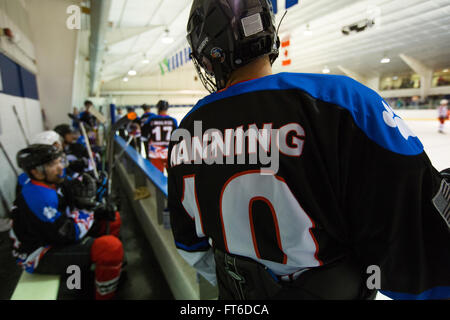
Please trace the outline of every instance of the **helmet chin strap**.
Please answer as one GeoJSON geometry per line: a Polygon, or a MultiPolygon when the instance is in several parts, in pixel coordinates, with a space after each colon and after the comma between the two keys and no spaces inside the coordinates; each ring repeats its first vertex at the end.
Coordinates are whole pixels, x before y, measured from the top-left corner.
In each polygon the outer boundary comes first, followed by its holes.
{"type": "Polygon", "coordinates": [[[229,76],[227,77],[225,77],[223,70],[222,72],[221,64],[217,60],[213,60],[212,65],[213,70],[216,82],[216,86],[218,91],[224,89],[226,86],[229,76]]]}

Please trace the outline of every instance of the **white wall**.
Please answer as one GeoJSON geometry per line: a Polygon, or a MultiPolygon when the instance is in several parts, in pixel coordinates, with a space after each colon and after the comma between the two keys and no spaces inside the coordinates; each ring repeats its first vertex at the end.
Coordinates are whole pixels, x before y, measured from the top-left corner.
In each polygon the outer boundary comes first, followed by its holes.
{"type": "Polygon", "coordinates": [[[69,17],[66,11],[69,6],[75,4],[79,4],[79,1],[65,0],[27,0],[26,3],[28,9],[33,43],[35,48],[37,62],[39,95],[42,106],[46,113],[51,128],[61,123],[68,122],[69,119],[67,113],[72,111],[72,99],[75,69],[75,64],[77,49],[77,42],[79,30],[72,30],[67,28],[66,22],[69,17]]]}
{"type": "MultiPolygon", "coordinates": [[[[40,102],[36,100],[14,96],[0,92],[0,140],[16,169],[18,170],[16,163],[16,155],[18,151],[26,146],[25,139],[21,131],[16,117],[13,111],[13,106],[15,106],[25,130],[28,139],[34,135],[44,130],[40,102]]],[[[12,43],[3,36],[0,40],[0,52],[16,63],[25,68],[32,73],[36,74],[37,68],[35,62],[35,54],[33,44],[30,37],[30,29],[28,21],[28,12],[23,1],[15,0],[0,0],[0,28],[10,28],[19,41],[16,43],[12,43]]],[[[0,189],[7,199],[8,204],[12,204],[15,197],[16,177],[13,170],[6,159],[4,154],[0,151],[0,189]]],[[[8,80],[8,75],[3,73],[2,78],[3,83],[8,80]]],[[[5,214],[3,206],[0,206],[0,218],[5,214]]]]}
{"type": "Polygon", "coordinates": [[[0,37],[0,51],[13,60],[33,73],[37,72],[34,47],[32,41],[27,8],[23,6],[24,2],[17,0],[0,0],[0,28],[8,28],[12,30],[16,40],[13,43],[4,37],[0,37]]]}

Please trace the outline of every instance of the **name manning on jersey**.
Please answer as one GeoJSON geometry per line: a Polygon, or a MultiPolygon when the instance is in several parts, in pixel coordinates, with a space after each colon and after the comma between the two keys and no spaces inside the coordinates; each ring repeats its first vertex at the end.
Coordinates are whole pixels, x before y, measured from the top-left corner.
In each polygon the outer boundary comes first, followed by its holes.
{"type": "Polygon", "coordinates": [[[194,137],[189,130],[182,128],[177,129],[171,136],[171,141],[175,143],[172,149],[170,157],[170,166],[173,167],[183,164],[224,164],[228,165],[241,164],[258,164],[263,166],[268,175],[278,173],[280,153],[286,156],[293,157],[301,157],[303,150],[305,132],[301,125],[297,123],[289,123],[284,125],[277,129],[273,127],[272,123],[265,123],[262,128],[258,128],[256,124],[251,124],[246,127],[244,132],[244,126],[222,130],[210,128],[203,132],[202,127],[202,121],[194,121],[194,137]]]}

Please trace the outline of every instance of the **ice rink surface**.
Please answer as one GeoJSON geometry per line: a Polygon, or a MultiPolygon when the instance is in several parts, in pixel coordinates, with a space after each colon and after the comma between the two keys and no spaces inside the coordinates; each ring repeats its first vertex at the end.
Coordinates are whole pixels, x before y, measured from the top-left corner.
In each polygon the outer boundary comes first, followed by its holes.
{"type": "Polygon", "coordinates": [[[436,169],[440,171],[450,167],[450,121],[447,121],[444,130],[444,134],[438,132],[438,121],[433,119],[427,120],[409,120],[404,118],[408,126],[418,137],[424,146],[425,150],[433,165],[436,169]]]}

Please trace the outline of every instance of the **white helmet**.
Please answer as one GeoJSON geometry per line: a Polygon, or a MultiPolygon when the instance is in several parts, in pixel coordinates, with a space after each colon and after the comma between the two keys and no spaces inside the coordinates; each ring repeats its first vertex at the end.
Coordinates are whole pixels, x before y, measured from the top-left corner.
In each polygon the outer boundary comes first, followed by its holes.
{"type": "Polygon", "coordinates": [[[446,99],[444,99],[440,101],[440,104],[443,105],[448,105],[448,100],[446,99]]]}
{"type": "Polygon", "coordinates": [[[61,149],[62,147],[62,143],[60,135],[56,132],[54,131],[44,131],[34,136],[31,140],[31,144],[38,144],[53,145],[57,146],[57,148],[61,149]]]}

